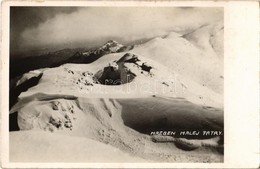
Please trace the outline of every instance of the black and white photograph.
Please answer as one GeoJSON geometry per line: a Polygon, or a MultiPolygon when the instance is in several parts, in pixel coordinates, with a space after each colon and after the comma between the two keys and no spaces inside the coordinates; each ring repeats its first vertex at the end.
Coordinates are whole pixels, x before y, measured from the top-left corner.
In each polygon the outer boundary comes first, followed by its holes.
{"type": "Polygon", "coordinates": [[[43,1],[6,1],[2,4],[1,19],[1,38],[0,79],[1,97],[0,101],[1,149],[0,153],[1,163],[0,167],[7,168],[112,168],[170,168],[174,167],[215,168],[245,168],[259,166],[259,21],[259,7],[257,3],[237,2],[202,2],[126,1],[86,1],[82,2],[64,1],[47,2],[43,1]]]}
{"type": "Polygon", "coordinates": [[[224,158],[224,101],[223,97],[224,73],[224,11],[223,7],[95,7],[12,6],[10,10],[10,48],[9,101],[9,128],[10,152],[9,157],[11,162],[119,162],[177,162],[222,163],[224,158]]]}

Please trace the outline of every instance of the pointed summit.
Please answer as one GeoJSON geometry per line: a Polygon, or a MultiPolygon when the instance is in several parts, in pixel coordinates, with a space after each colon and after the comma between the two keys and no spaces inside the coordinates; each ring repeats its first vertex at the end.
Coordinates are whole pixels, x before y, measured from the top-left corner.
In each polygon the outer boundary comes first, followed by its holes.
{"type": "Polygon", "coordinates": [[[98,49],[101,50],[109,52],[116,52],[122,48],[123,47],[125,47],[121,44],[120,44],[117,42],[113,40],[111,40],[107,41],[101,48],[98,49]]]}
{"type": "Polygon", "coordinates": [[[98,59],[104,55],[112,53],[122,52],[131,50],[132,48],[133,50],[133,46],[125,46],[113,40],[109,40],[101,46],[97,48],[93,49],[83,52],[78,52],[72,57],[67,60],[67,62],[72,63],[90,63],[98,59]]]}
{"type": "Polygon", "coordinates": [[[114,40],[110,40],[105,43],[106,44],[120,44],[116,41],[114,40]]]}

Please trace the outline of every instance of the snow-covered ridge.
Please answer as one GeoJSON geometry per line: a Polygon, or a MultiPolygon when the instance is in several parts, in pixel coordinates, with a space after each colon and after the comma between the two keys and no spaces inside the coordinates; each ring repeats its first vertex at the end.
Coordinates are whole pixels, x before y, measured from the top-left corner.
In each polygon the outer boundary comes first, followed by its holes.
{"type": "MultiPolygon", "coordinates": [[[[150,130],[163,129],[175,130],[180,129],[195,130],[214,130],[223,131],[223,84],[224,80],[223,71],[223,52],[221,48],[223,44],[223,27],[218,24],[204,26],[186,35],[182,35],[172,32],[167,36],[155,38],[126,51],[124,46],[115,41],[109,41],[97,49],[83,53],[83,58],[88,58],[93,55],[97,55],[101,57],[94,56],[93,62],[78,62],[82,64],[64,64],[58,67],[45,69],[41,71],[36,70],[24,75],[18,85],[35,76],[40,72],[42,76],[38,84],[21,93],[17,104],[9,112],[17,115],[17,121],[19,129],[28,131],[32,130],[45,131],[49,133],[94,140],[99,143],[119,149],[123,152],[144,160],[171,162],[184,161],[185,158],[190,158],[189,161],[212,162],[222,161],[223,155],[223,136],[188,138],[164,137],[154,138],[149,135],[150,130]],[[170,147],[155,142],[173,142],[170,147]]],[[[37,140],[34,134],[27,134],[36,142],[37,140]]],[[[82,54],[79,54],[78,60],[81,61],[82,54]]]]}
{"type": "Polygon", "coordinates": [[[208,25],[204,25],[197,29],[187,34],[183,35],[183,37],[196,46],[200,49],[201,49],[208,53],[208,55],[214,55],[215,57],[219,57],[222,59],[223,59],[223,55],[224,35],[223,37],[224,31],[224,27],[223,22],[219,22],[217,23],[208,25]]]}
{"type": "MultiPolygon", "coordinates": [[[[126,70],[133,73],[133,82],[139,84],[149,83],[163,79],[162,83],[164,87],[156,87],[157,92],[173,83],[175,92],[180,94],[172,94],[172,96],[180,97],[184,97],[189,100],[198,104],[204,104],[212,106],[222,107],[223,101],[223,61],[213,49],[210,42],[220,36],[223,36],[223,28],[220,24],[204,26],[192,32],[185,36],[172,32],[168,36],[155,38],[143,44],[136,47],[128,52],[116,52],[124,46],[113,40],[109,41],[99,48],[89,52],[107,51],[108,53],[88,65],[73,65],[66,64],[60,67],[50,69],[43,72],[43,76],[38,85],[21,94],[20,97],[29,95],[38,91],[54,92],[64,92],[66,93],[75,92],[79,94],[83,90],[95,94],[95,86],[104,89],[108,87],[95,84],[93,78],[99,78],[103,75],[103,80],[122,80],[126,81],[126,76],[131,74],[124,73],[126,70]],[[109,72],[104,74],[103,70],[114,64],[120,68],[121,74],[109,72]],[[145,76],[145,71],[141,71],[142,67],[147,68],[152,67],[151,72],[153,76],[145,76]],[[131,62],[135,57],[140,60],[136,62],[131,62]],[[207,50],[201,48],[197,46],[205,46],[207,50]],[[196,37],[196,44],[192,37],[196,37]],[[86,72],[93,75],[85,75],[86,72]],[[114,78],[117,76],[122,76],[119,78],[114,78]],[[184,93],[185,90],[185,95],[180,95],[184,93]],[[122,74],[126,75],[124,78],[122,74]]],[[[123,86],[111,86],[110,88],[121,88],[123,86]]],[[[150,95],[155,94],[153,89],[150,93],[150,95]]],[[[216,44],[221,44],[219,40],[216,44]]],[[[167,94],[167,89],[163,94],[167,94]]],[[[119,91],[115,89],[116,93],[119,91]]]]}

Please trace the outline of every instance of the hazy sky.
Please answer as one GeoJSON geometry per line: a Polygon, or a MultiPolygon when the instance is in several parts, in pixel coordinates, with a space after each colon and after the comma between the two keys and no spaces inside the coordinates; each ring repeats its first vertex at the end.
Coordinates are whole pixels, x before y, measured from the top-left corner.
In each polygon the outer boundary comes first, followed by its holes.
{"type": "Polygon", "coordinates": [[[223,8],[184,8],[162,7],[78,7],[19,7],[11,7],[10,21],[11,55],[15,55],[21,53],[30,53],[29,51],[53,48],[61,49],[68,47],[94,47],[98,45],[101,45],[109,39],[113,39],[123,44],[128,44],[134,41],[164,35],[171,31],[187,31],[202,25],[219,21],[223,21],[223,8]]]}

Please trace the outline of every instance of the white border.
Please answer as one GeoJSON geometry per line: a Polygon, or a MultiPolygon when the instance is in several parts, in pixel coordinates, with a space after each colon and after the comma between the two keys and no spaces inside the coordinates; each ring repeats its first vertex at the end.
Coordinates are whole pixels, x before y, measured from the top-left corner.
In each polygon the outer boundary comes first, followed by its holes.
{"type": "Polygon", "coordinates": [[[2,143],[1,150],[2,162],[1,167],[6,168],[13,168],[17,167],[22,168],[45,168],[49,167],[56,168],[116,168],[186,168],[257,168],[259,164],[259,91],[258,87],[259,67],[259,52],[258,48],[259,40],[259,23],[258,3],[253,1],[249,2],[215,2],[211,1],[207,2],[197,1],[166,1],[162,2],[156,1],[98,1],[36,1],[6,1],[2,3],[2,62],[3,66],[1,72],[3,76],[2,79],[1,98],[2,102],[1,108],[2,116],[2,143]],[[208,7],[224,7],[225,21],[225,38],[224,46],[225,50],[224,54],[225,82],[224,86],[225,88],[225,115],[224,119],[225,123],[225,144],[224,163],[131,163],[9,163],[9,145],[8,118],[9,112],[8,108],[9,88],[9,78],[8,80],[9,69],[9,6],[50,6],[146,6],[174,6],[178,7],[183,6],[208,7]]]}

